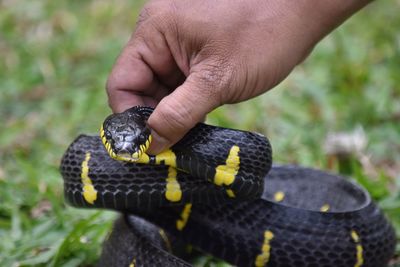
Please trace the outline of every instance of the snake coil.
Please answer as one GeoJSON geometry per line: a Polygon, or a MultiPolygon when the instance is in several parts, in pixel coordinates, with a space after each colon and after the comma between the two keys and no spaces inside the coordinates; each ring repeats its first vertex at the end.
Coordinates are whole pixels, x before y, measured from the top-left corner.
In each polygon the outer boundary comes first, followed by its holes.
{"type": "MultiPolygon", "coordinates": [[[[165,154],[145,158],[150,164],[123,162],[111,158],[100,137],[81,135],[69,146],[62,159],[60,168],[64,181],[65,198],[72,205],[77,207],[114,209],[123,212],[124,216],[116,222],[112,233],[105,242],[99,266],[189,266],[191,265],[169,253],[173,250],[172,239],[182,240],[199,249],[238,266],[278,266],[331,267],[335,266],[374,267],[386,266],[393,254],[396,241],[393,228],[364,189],[342,177],[317,170],[294,166],[271,166],[271,149],[268,141],[264,136],[253,133],[199,124],[165,154]]],[[[126,112],[138,112],[132,109],[126,112]]]]}

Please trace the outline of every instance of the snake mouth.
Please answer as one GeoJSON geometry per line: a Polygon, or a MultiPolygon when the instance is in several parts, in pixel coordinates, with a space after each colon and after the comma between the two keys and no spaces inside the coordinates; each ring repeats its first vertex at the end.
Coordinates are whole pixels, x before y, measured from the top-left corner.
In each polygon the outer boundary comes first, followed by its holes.
{"type": "Polygon", "coordinates": [[[117,155],[114,157],[113,158],[115,159],[130,162],[137,162],[140,158],[143,153],[143,152],[139,150],[131,154],[127,152],[114,153],[117,155]]]}
{"type": "Polygon", "coordinates": [[[139,145],[132,145],[132,143],[127,143],[123,145],[122,144],[122,149],[118,151],[113,151],[111,148],[111,154],[109,153],[112,158],[119,160],[130,162],[135,162],[139,161],[142,156],[146,152],[150,145],[152,139],[152,135],[149,135],[146,141],[143,143],[139,145]]]}
{"type": "Polygon", "coordinates": [[[129,162],[137,162],[140,158],[144,152],[140,150],[138,150],[132,153],[130,153],[127,151],[126,150],[122,151],[114,151],[114,150],[108,141],[104,142],[103,143],[110,157],[116,160],[124,161],[129,162]]]}
{"type": "Polygon", "coordinates": [[[141,141],[141,144],[137,144],[131,140],[127,141],[121,141],[116,144],[116,141],[113,139],[109,140],[106,135],[103,127],[101,127],[100,132],[100,136],[103,144],[110,157],[116,160],[124,161],[129,162],[135,162],[139,161],[142,156],[147,150],[150,146],[152,140],[152,136],[148,134],[147,141],[142,135],[140,140],[135,141],[141,141]]]}

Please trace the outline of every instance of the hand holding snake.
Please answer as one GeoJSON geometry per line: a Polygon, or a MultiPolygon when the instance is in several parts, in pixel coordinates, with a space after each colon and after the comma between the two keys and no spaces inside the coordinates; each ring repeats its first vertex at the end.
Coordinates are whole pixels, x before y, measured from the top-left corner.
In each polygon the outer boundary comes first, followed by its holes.
{"type": "Polygon", "coordinates": [[[154,0],[147,3],[140,14],[136,28],[113,68],[107,83],[110,106],[114,112],[121,112],[135,105],[156,107],[154,113],[150,116],[148,123],[153,132],[153,142],[149,152],[156,154],[174,144],[209,112],[220,105],[243,101],[264,93],[283,80],[295,66],[305,59],[314,46],[327,34],[346,19],[369,2],[369,0],[314,1],[250,0],[242,1],[218,0],[187,1],[175,0],[154,0]]]}

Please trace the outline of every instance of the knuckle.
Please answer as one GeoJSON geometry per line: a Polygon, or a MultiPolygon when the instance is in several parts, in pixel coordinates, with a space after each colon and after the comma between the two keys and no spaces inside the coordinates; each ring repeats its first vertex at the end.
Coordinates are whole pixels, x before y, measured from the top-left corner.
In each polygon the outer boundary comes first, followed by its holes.
{"type": "Polygon", "coordinates": [[[146,5],[140,12],[137,19],[136,23],[136,27],[138,27],[140,25],[150,17],[149,13],[149,9],[146,5]]]}
{"type": "Polygon", "coordinates": [[[136,24],[138,26],[140,25],[160,12],[160,6],[157,1],[150,1],[144,5],[139,14],[138,17],[136,24]]]}
{"type": "Polygon", "coordinates": [[[116,80],[114,76],[115,76],[112,71],[111,73],[108,77],[106,83],[106,91],[109,97],[110,97],[112,91],[116,90],[116,80]]]}
{"type": "Polygon", "coordinates": [[[204,94],[207,99],[218,99],[218,104],[222,104],[222,94],[231,88],[234,80],[235,74],[235,67],[229,61],[222,59],[214,59],[212,62],[205,64],[203,68],[199,72],[198,79],[201,88],[200,93],[204,94]]]}
{"type": "Polygon", "coordinates": [[[113,111],[116,105],[115,101],[114,100],[114,95],[111,89],[109,88],[112,88],[107,86],[106,88],[107,98],[108,101],[107,102],[109,107],[110,107],[113,111]]]}
{"type": "Polygon", "coordinates": [[[177,13],[176,12],[176,7],[174,1],[153,1],[146,4],[142,9],[138,17],[137,26],[141,25],[144,21],[149,21],[157,26],[161,26],[169,24],[175,17],[177,13]]]}
{"type": "Polygon", "coordinates": [[[117,80],[115,79],[113,74],[110,74],[110,75],[107,80],[106,85],[106,90],[108,102],[108,106],[114,111],[116,110],[117,105],[115,97],[116,97],[116,91],[118,90],[118,86],[116,82],[117,80]]]}

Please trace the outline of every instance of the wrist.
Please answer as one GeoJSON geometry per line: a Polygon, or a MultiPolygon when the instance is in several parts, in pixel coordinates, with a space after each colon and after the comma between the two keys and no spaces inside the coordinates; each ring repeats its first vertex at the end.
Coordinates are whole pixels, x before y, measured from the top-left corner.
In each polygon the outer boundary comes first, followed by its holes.
{"type": "Polygon", "coordinates": [[[316,44],[328,34],[352,15],[372,1],[370,0],[340,0],[336,1],[324,0],[292,0],[282,1],[278,0],[268,2],[269,9],[274,9],[278,15],[284,18],[279,30],[284,33],[280,44],[290,47],[295,65],[303,61],[308,55],[316,44]]]}
{"type": "Polygon", "coordinates": [[[313,36],[311,36],[315,43],[319,41],[359,10],[372,1],[370,0],[341,0],[337,1],[323,0],[304,0],[298,2],[300,6],[298,10],[298,15],[304,19],[305,26],[312,32],[313,36]]]}

